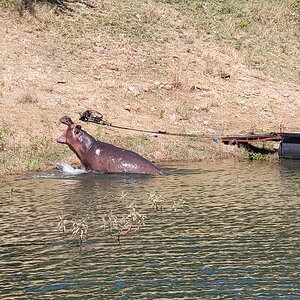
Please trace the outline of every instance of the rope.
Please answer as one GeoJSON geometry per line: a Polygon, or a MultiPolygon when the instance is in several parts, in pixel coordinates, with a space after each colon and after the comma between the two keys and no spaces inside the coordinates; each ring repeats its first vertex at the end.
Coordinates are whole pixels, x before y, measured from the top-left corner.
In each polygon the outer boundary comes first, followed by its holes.
{"type": "Polygon", "coordinates": [[[92,110],[88,110],[81,114],[79,119],[84,122],[88,122],[95,123],[101,125],[105,125],[114,128],[139,132],[148,133],[156,135],[164,135],[175,136],[186,137],[195,138],[210,139],[214,138],[214,141],[217,141],[215,137],[202,134],[190,134],[178,133],[174,133],[163,131],[154,131],[139,129],[133,128],[114,125],[104,120],[102,114],[96,111],[92,110]]]}

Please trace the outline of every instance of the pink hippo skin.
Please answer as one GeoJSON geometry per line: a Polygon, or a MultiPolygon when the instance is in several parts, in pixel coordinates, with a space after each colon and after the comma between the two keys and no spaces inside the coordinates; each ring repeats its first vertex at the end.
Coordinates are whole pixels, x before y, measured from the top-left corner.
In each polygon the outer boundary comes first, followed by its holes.
{"type": "Polygon", "coordinates": [[[80,125],[76,125],[69,117],[65,116],[60,119],[60,122],[68,126],[64,132],[57,140],[58,143],[67,144],[71,150],[75,153],[83,165],[87,170],[91,170],[103,173],[128,173],[141,174],[162,175],[161,171],[149,161],[134,152],[127,150],[99,141],[97,141],[90,135],[86,131],[82,130],[80,125]]]}

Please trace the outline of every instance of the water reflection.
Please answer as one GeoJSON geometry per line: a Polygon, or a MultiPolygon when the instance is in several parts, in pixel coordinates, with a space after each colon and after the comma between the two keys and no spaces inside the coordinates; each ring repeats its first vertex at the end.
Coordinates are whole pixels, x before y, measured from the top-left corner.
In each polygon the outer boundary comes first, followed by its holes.
{"type": "Polygon", "coordinates": [[[162,177],[89,174],[66,176],[55,172],[41,176],[31,175],[25,177],[7,177],[0,184],[0,223],[2,234],[0,238],[0,282],[2,299],[42,299],[85,298],[87,294],[92,299],[280,299],[299,299],[300,292],[299,275],[299,231],[299,187],[300,171],[293,164],[235,163],[209,164],[176,164],[165,166],[166,175],[162,177]],[[146,224],[138,235],[124,236],[120,244],[101,229],[103,215],[112,212],[120,215],[124,213],[124,204],[121,195],[127,194],[128,203],[134,202],[140,211],[147,216],[146,224]],[[72,218],[87,217],[89,227],[87,239],[80,249],[74,236],[66,236],[55,228],[62,213],[72,218]],[[164,198],[162,211],[154,211],[148,200],[148,192],[156,193],[164,198]],[[183,198],[188,205],[174,210],[174,203],[183,198]]]}

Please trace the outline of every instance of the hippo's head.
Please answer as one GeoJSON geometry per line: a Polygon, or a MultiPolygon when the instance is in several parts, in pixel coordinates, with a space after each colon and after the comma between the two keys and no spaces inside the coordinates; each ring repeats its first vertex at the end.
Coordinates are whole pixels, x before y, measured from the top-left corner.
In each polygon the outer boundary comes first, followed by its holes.
{"type": "Polygon", "coordinates": [[[82,161],[82,159],[95,141],[95,139],[81,128],[81,125],[76,125],[69,117],[65,116],[64,115],[61,119],[60,117],[60,122],[68,126],[60,137],[58,137],[56,141],[63,144],[67,144],[72,151],[76,154],[81,161],[82,161]]]}

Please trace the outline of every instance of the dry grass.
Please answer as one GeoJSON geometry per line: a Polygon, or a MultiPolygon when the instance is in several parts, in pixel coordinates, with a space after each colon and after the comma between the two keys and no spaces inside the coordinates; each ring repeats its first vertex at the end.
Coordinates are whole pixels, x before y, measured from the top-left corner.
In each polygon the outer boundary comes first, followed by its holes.
{"type": "MultiPolygon", "coordinates": [[[[75,3],[69,5],[75,12],[65,16],[55,14],[51,7],[38,5],[36,16],[32,21],[36,25],[36,29],[45,35],[50,30],[51,37],[56,39],[51,50],[53,57],[60,57],[62,53],[86,59],[90,56],[89,49],[100,52],[107,52],[107,45],[115,47],[126,47],[128,40],[136,47],[141,48],[138,43],[154,44],[165,45],[178,38],[187,44],[186,39],[190,39],[191,45],[194,45],[194,38],[189,36],[187,32],[191,28],[196,28],[202,37],[205,31],[206,37],[221,44],[233,47],[242,54],[247,65],[263,71],[267,74],[299,83],[299,59],[300,19],[297,1],[286,0],[282,1],[275,0],[269,1],[255,0],[249,1],[243,0],[237,1],[231,0],[223,2],[217,1],[212,1],[200,3],[194,0],[184,1],[158,1],[155,6],[151,1],[147,3],[134,0],[128,1],[119,0],[112,3],[103,1],[101,5],[101,10],[89,8],[83,9],[75,3]],[[173,6],[164,6],[164,2],[171,3],[173,6]],[[181,16],[177,11],[183,12],[181,16]]],[[[225,71],[215,55],[210,55],[211,57],[204,58],[206,65],[204,72],[209,76],[217,76],[225,71]]],[[[182,80],[182,73],[187,66],[182,66],[177,61],[172,67],[170,77],[175,86],[182,80]]],[[[100,76],[99,68],[96,64],[81,70],[89,75],[100,76]]],[[[150,48],[147,53],[143,54],[148,66],[158,62],[150,48]]],[[[112,70],[120,70],[125,67],[116,60],[105,66],[112,70]]],[[[78,70],[72,69],[75,74],[78,70]]]]}
{"type": "Polygon", "coordinates": [[[214,1],[201,2],[193,0],[185,1],[162,1],[163,2],[172,3],[187,16],[187,23],[197,28],[200,34],[207,33],[208,38],[213,41],[218,40],[220,43],[232,46],[240,52],[249,66],[261,70],[270,75],[299,83],[300,65],[299,45],[300,35],[300,16],[299,1],[295,0],[273,0],[269,1],[255,0],[248,1],[244,0],[214,1]]]}

